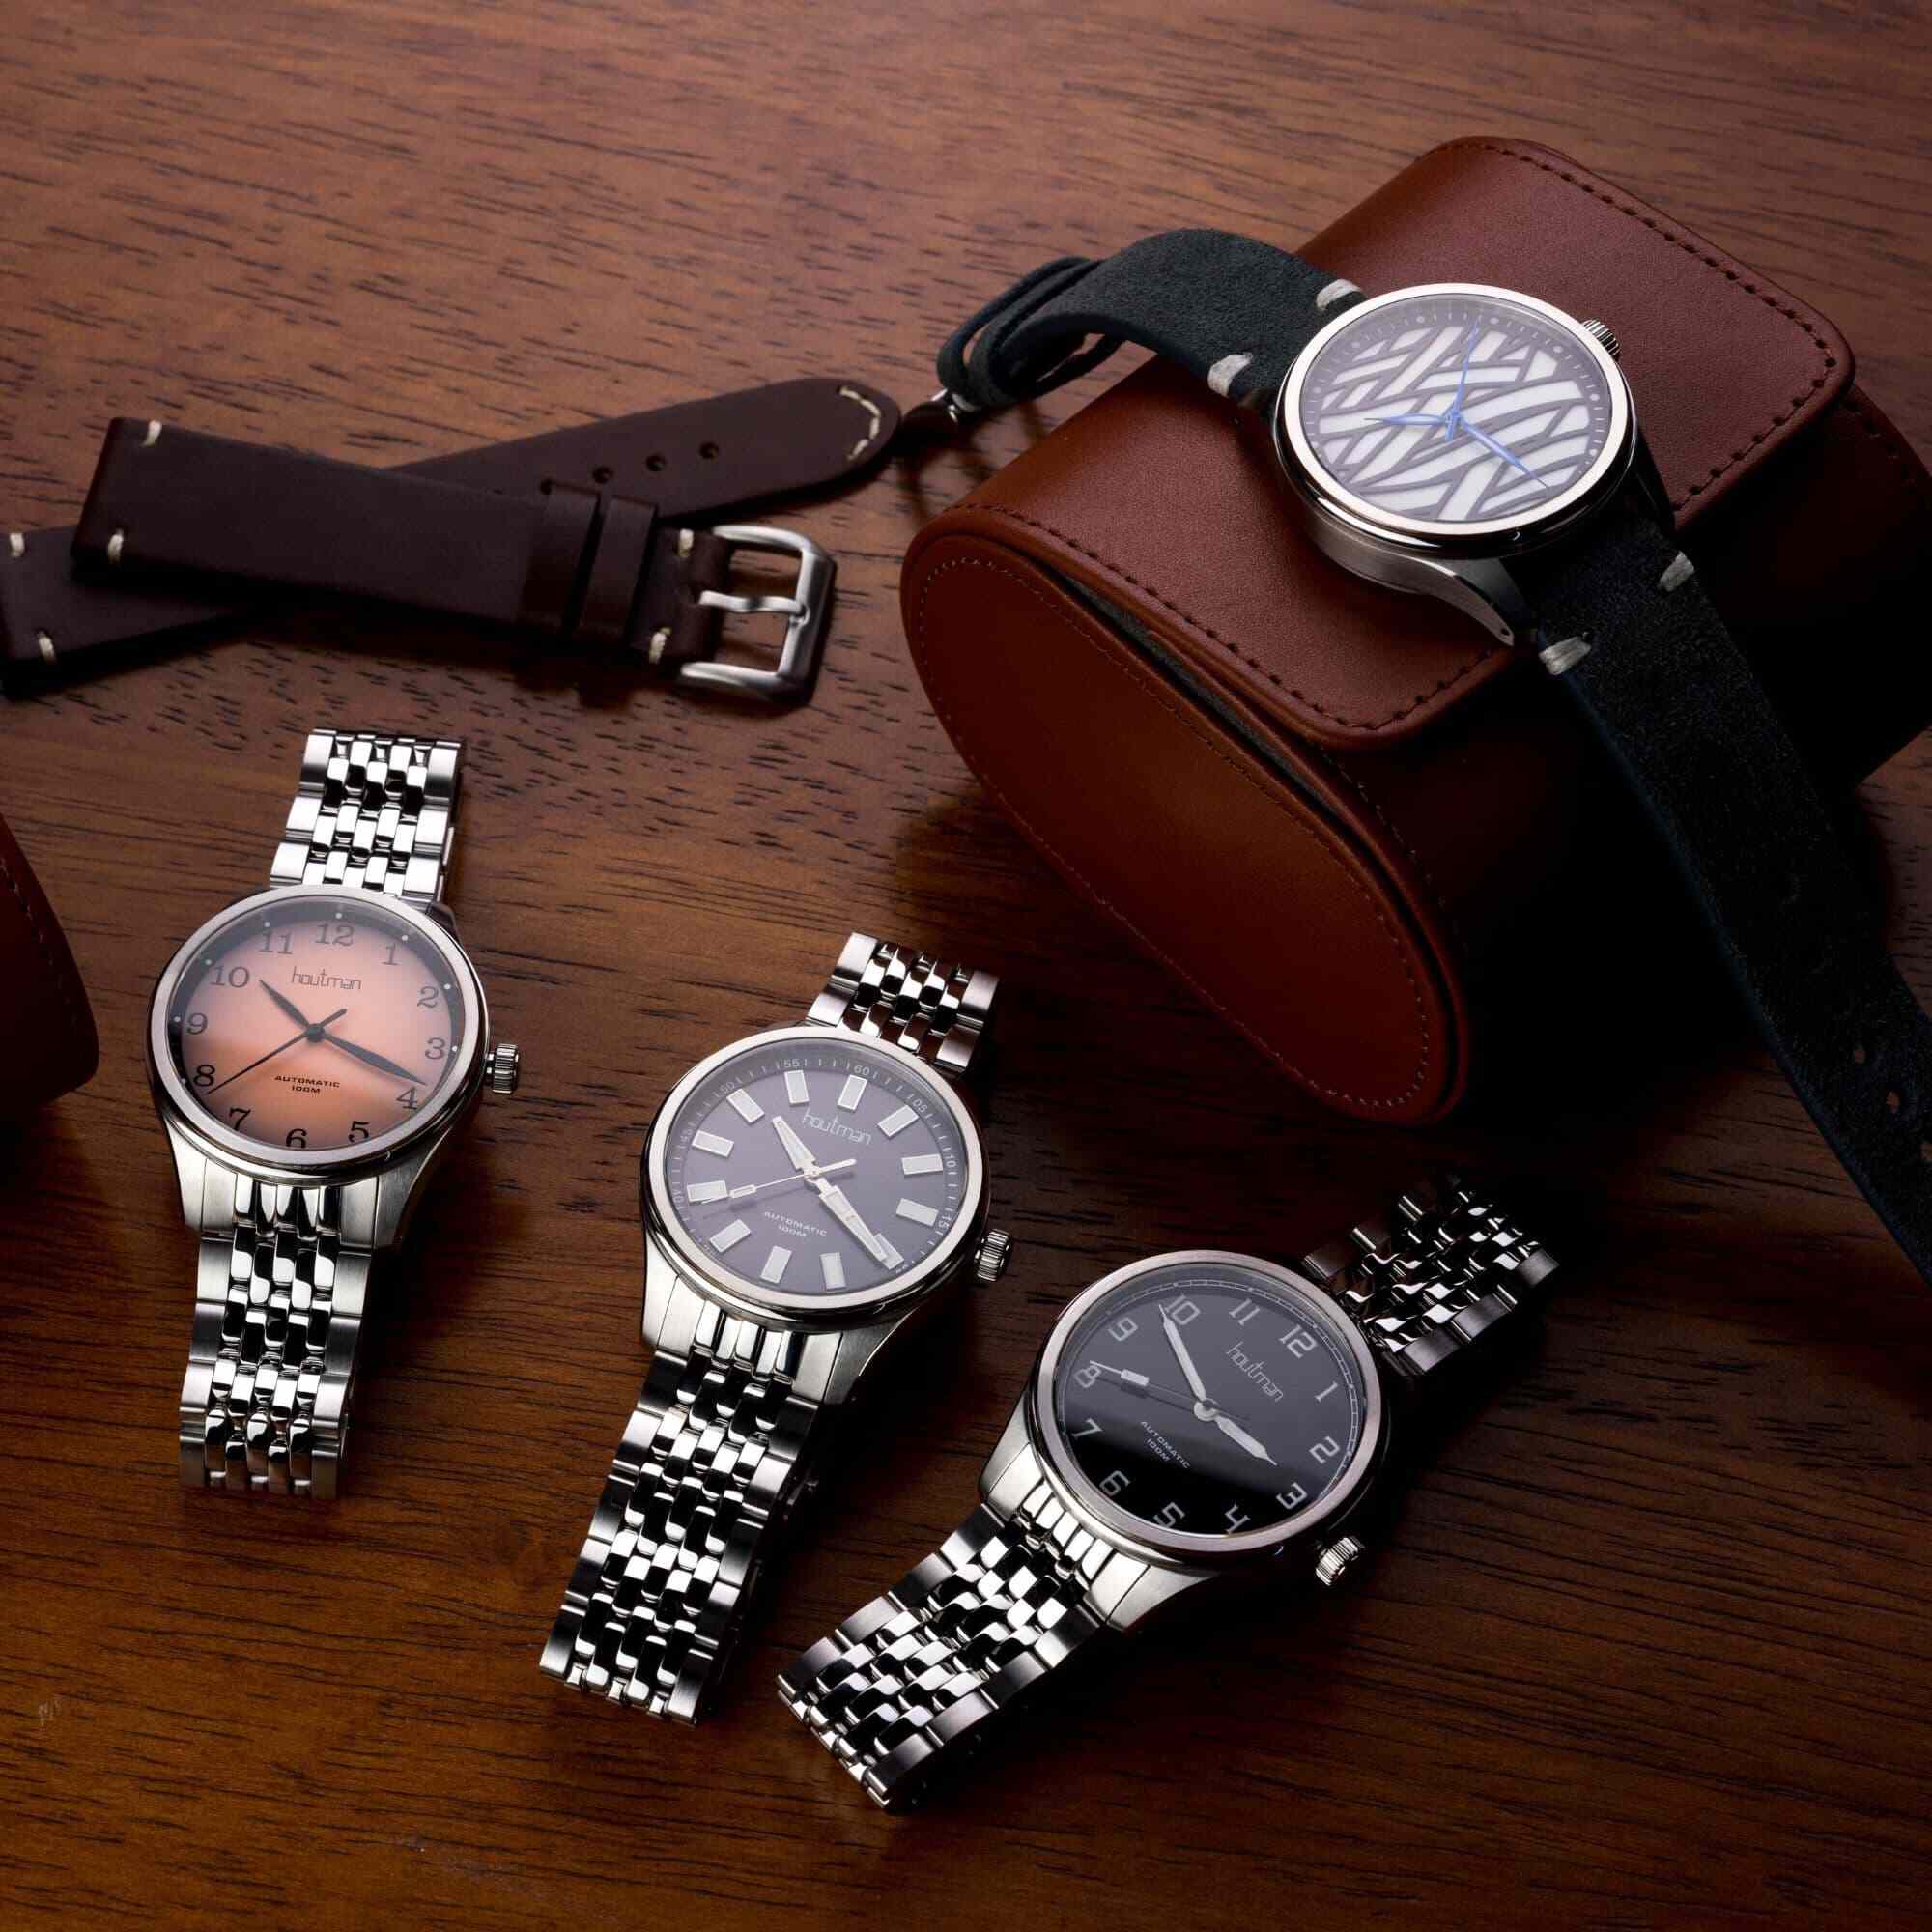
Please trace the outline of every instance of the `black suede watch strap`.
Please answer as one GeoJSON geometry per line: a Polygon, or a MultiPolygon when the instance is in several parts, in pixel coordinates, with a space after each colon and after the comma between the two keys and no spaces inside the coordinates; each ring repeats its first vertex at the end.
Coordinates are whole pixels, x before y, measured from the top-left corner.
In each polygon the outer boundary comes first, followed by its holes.
{"type": "Polygon", "coordinates": [[[1932,1024],[1887,952],[1878,917],[1804,766],[1749,666],[1699,585],[1692,567],[1631,488],[1577,539],[1514,566],[1543,619],[1542,658],[1583,711],[1663,837],[1773,1053],[1841,1162],[1920,1272],[1932,1280],[1932,1024]]]}
{"type": "Polygon", "coordinates": [[[1239,235],[1210,230],[1179,230],[1146,238],[1104,259],[1064,257],[1037,269],[968,320],[944,345],[938,355],[939,378],[952,398],[973,411],[995,410],[1043,393],[1095,367],[1124,342],[1137,343],[1181,364],[1237,404],[1264,405],[1271,400],[1297,352],[1343,303],[1358,299],[1360,291],[1290,253],[1239,235]]]}

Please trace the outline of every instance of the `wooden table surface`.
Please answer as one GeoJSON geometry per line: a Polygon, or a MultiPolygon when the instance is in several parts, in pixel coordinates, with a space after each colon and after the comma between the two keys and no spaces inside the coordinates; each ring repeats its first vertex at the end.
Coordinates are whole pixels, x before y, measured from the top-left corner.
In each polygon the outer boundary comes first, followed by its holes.
{"type": "MultiPolygon", "coordinates": [[[[1931,1890],[1932,1303],[1741,1032],[1608,1086],[1562,1072],[1489,1115],[1407,1138],[1318,1113],[1079,903],[980,796],[927,711],[902,647],[895,567],[917,524],[1022,446],[1017,421],[796,518],[842,559],[836,635],[815,703],[782,715],[528,676],[513,643],[404,618],[308,612],[0,713],[0,801],[66,920],[102,1028],[100,1074],[0,1147],[1,1919],[88,1924],[520,1926],[818,1923],[1594,1925],[1914,1921],[1931,1890]],[[1097,1273],[1151,1249],[1207,1241],[1285,1254],[1438,1155],[1527,1172],[1568,1204],[1577,1264],[1535,1358],[1445,1447],[1358,1588],[1176,1626],[1065,1692],[939,1804],[906,1821],[879,1816],[776,1702],[773,1672],[952,1529],[1056,1308],[1097,1273]],[[759,1616],[718,1717],[692,1733],[567,1694],[535,1662],[641,1368],[636,1157],[657,1099],[696,1056],[799,1010],[850,924],[916,939],[1006,976],[1005,1049],[989,1131],[994,1197],[1016,1259],[882,1401],[759,1616]],[[445,1170],[367,1348],[352,1495],[329,1510],[182,1494],[172,1446],[194,1261],[140,1062],[152,977],[188,928],[261,882],[305,729],[334,720],[461,734],[472,747],[455,903],[526,1077],[445,1170]]],[[[949,323],[1037,258],[1207,221],[1295,243],[1437,139],[1487,131],[1550,141],[1668,209],[1839,320],[1873,396],[1932,448],[1932,157],[1927,21],[1918,9],[1268,5],[968,10],[664,4],[16,4],[0,38],[0,507],[9,526],[71,522],[107,418],[123,412],[384,463],[803,373],[860,375],[914,400],[949,323]]],[[[1932,993],[1932,759],[1913,749],[1865,789],[1898,889],[1901,957],[1932,993]]]]}

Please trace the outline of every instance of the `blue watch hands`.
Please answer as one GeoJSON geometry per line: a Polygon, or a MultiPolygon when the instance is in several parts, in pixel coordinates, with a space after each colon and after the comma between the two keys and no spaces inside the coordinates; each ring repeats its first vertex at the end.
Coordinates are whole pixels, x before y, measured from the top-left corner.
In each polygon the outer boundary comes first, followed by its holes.
{"type": "Polygon", "coordinates": [[[1446,410],[1438,415],[1412,412],[1385,415],[1378,419],[1386,425],[1440,429],[1446,438],[1452,438],[1458,430],[1467,433],[1477,442],[1532,480],[1540,483],[1543,479],[1503,443],[1475,425],[1462,410],[1480,327],[1472,322],[1462,361],[1456,391],[1446,410]]]}
{"type": "Polygon", "coordinates": [[[1541,481],[1537,474],[1504,444],[1470,422],[1465,417],[1462,419],[1461,427],[1485,447],[1534,480],[1541,481]]]}

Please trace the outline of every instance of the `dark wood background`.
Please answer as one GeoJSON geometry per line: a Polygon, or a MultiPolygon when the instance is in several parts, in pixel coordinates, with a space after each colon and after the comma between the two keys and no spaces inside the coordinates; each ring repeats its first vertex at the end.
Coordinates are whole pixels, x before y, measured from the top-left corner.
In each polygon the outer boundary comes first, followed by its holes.
{"type": "MultiPolygon", "coordinates": [[[[919,521],[1021,446],[1014,422],[798,519],[842,558],[838,628],[816,703],[785,717],[527,678],[513,646],[446,627],[311,612],[0,714],[0,801],[65,917],[103,1030],[99,1076],[0,1148],[0,1915],[8,1922],[422,1925],[873,1923],[1590,1925],[1912,1921],[1932,1886],[1924,1769],[1932,1747],[1932,1298],[1886,1240],[1763,1057],[1736,1033],[1609,1090],[1564,1080],[1562,1042],[1513,1109],[1409,1138],[1318,1114],[1078,903],[980,797],[930,717],[903,653],[895,566],[919,521]],[[944,1803],[907,1822],[881,1818],[776,1703],[772,1673],[952,1528],[1056,1307],[1097,1273],[1151,1248],[1208,1241],[1281,1253],[1442,1154],[1528,1171],[1575,1206],[1577,1265],[1537,1357],[1444,1450],[1358,1589],[1174,1628],[1064,1694],[944,1803]],[[566,1694],[535,1660],[640,1371],[636,1156],[656,1100],[694,1057],[797,1010],[851,923],[962,953],[1007,976],[992,1184],[1017,1257],[882,1406],[760,1618],[720,1716],[693,1734],[566,1694]],[[262,879],[304,730],[332,720],[460,732],[472,747],[456,904],[526,1078],[445,1172],[370,1344],[352,1497],[330,1512],[181,1494],[171,1443],[194,1264],[140,1065],[150,981],[185,931],[262,879]]],[[[1435,140],[1475,131],[1548,140],[1666,208],[1838,319],[1874,397],[1932,448],[1932,60],[1917,7],[1429,6],[768,7],[729,4],[13,5],[0,40],[0,505],[9,526],[71,522],[107,417],[123,412],[384,462],[801,373],[863,375],[914,399],[946,326],[1037,258],[1204,220],[1295,243],[1435,140]]],[[[1897,886],[1906,970],[1932,993],[1932,757],[1915,748],[1865,789],[1897,886]]]]}

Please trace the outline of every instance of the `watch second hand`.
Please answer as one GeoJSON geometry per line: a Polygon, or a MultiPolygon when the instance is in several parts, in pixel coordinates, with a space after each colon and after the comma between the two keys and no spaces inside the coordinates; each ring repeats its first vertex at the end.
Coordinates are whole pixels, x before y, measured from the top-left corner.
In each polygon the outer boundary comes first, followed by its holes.
{"type": "Polygon", "coordinates": [[[803,1173],[787,1174],[762,1183],[753,1183],[731,1188],[724,1198],[729,1201],[737,1201],[773,1187],[794,1184],[801,1180],[850,1169],[857,1166],[856,1158],[848,1158],[835,1163],[813,1167],[810,1175],[803,1173]]]}
{"type": "Polygon", "coordinates": [[[304,1026],[303,1030],[206,1091],[210,1094],[220,1090],[293,1046],[315,1036],[320,1028],[346,1014],[348,1009],[340,1009],[327,1020],[304,1026]]]}

